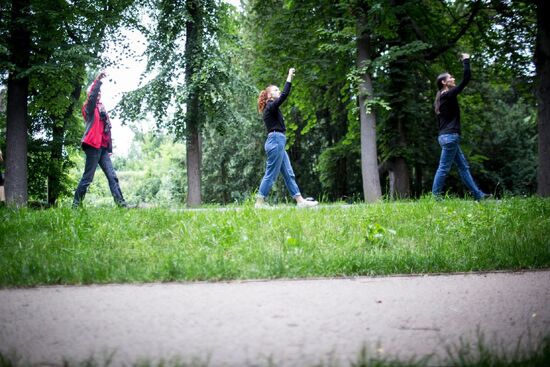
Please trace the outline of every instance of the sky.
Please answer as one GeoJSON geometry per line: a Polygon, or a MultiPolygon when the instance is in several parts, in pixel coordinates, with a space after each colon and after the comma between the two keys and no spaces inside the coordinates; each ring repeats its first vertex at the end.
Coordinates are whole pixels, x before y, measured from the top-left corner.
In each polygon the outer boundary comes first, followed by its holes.
{"type": "MultiPolygon", "coordinates": [[[[139,87],[139,80],[146,66],[146,60],[139,60],[132,58],[127,58],[114,67],[106,68],[107,77],[104,80],[101,90],[102,94],[101,99],[107,110],[110,111],[115,108],[121,98],[123,93],[134,90],[139,87]]],[[[119,118],[111,118],[112,126],[113,151],[114,157],[119,156],[127,156],[134,136],[132,130],[127,126],[123,126],[119,118]]],[[[145,38],[138,31],[123,30],[122,32],[128,40],[135,53],[139,55],[145,51],[145,38]]],[[[114,59],[116,55],[122,53],[120,47],[112,43],[105,52],[105,56],[109,58],[114,59]]],[[[234,5],[240,8],[240,0],[223,0],[226,2],[234,5]]],[[[152,122],[146,122],[147,126],[143,126],[144,130],[150,129],[155,124],[152,122]]]]}
{"type": "MultiPolygon", "coordinates": [[[[105,69],[107,76],[103,81],[101,92],[102,92],[101,99],[106,109],[109,111],[113,110],[121,99],[123,93],[135,90],[139,85],[139,80],[141,75],[145,69],[146,64],[146,60],[141,61],[133,58],[126,58],[115,67],[110,67],[105,69]]],[[[123,126],[120,119],[111,117],[112,128],[113,152],[115,157],[118,155],[127,156],[134,135],[131,129],[127,126],[123,126]]],[[[138,55],[146,49],[142,42],[146,39],[138,32],[134,31],[124,30],[123,33],[130,41],[131,46],[138,55]]],[[[112,58],[121,50],[112,43],[105,53],[107,57],[112,58]]]]}

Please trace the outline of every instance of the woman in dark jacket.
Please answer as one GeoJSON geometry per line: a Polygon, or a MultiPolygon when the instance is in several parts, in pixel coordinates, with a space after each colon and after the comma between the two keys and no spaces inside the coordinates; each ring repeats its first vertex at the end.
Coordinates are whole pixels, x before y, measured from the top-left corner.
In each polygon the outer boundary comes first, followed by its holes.
{"type": "Polygon", "coordinates": [[[448,73],[444,73],[438,76],[437,81],[438,91],[435,99],[434,106],[438,121],[439,129],[439,134],[438,141],[442,149],[438,168],[435,175],[432,190],[432,194],[438,199],[443,192],[444,184],[453,163],[456,163],[461,179],[471,192],[476,200],[481,200],[489,196],[480,190],[474,181],[470,172],[468,163],[459,145],[460,141],[461,128],[460,123],[460,108],[458,102],[457,96],[463,90],[470,80],[471,76],[469,58],[469,54],[462,54],[462,60],[464,67],[464,74],[463,79],[457,87],[455,84],[455,79],[448,73]]]}

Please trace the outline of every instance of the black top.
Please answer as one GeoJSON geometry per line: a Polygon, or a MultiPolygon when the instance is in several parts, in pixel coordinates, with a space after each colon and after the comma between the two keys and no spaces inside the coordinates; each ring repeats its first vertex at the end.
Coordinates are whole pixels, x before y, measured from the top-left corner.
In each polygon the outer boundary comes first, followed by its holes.
{"type": "Polygon", "coordinates": [[[461,134],[460,117],[460,110],[457,98],[458,94],[462,91],[471,79],[471,75],[469,59],[463,60],[464,68],[464,72],[463,79],[459,85],[441,94],[440,99],[440,105],[439,109],[440,113],[437,115],[439,127],[439,135],[456,133],[461,134]]]}
{"type": "Polygon", "coordinates": [[[291,82],[286,82],[283,90],[279,98],[274,100],[268,100],[264,109],[263,114],[263,120],[265,124],[266,128],[268,132],[274,131],[285,132],[286,128],[283,116],[279,108],[281,104],[285,101],[290,93],[291,87],[291,82]]]}

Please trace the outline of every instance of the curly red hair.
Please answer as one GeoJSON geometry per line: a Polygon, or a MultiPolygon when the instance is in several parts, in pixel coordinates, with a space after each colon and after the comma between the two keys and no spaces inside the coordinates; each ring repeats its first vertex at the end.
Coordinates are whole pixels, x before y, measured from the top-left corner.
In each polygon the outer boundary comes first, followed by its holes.
{"type": "Polygon", "coordinates": [[[270,85],[261,91],[258,97],[258,110],[261,114],[262,113],[268,100],[269,100],[270,94],[270,90],[273,86],[274,85],[270,85]]]}

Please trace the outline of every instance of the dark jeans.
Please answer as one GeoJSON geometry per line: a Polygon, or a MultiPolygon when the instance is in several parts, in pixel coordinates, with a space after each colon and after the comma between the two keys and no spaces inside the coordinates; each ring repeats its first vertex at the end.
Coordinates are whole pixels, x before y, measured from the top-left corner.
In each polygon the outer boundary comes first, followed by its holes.
{"type": "Polygon", "coordinates": [[[468,163],[459,145],[460,141],[460,136],[457,134],[443,134],[438,137],[438,141],[442,149],[438,168],[435,175],[432,190],[433,195],[437,197],[443,193],[444,184],[453,163],[455,163],[458,169],[461,178],[463,182],[473,194],[476,200],[480,200],[487,195],[478,188],[471,175],[468,163]]]}
{"type": "Polygon", "coordinates": [[[120,206],[126,206],[126,203],[124,199],[119,185],[119,181],[106,148],[96,149],[90,146],[84,145],[83,148],[86,155],[85,169],[82,177],[75,192],[73,203],[73,207],[78,207],[85,196],[89,186],[92,183],[96,169],[98,164],[106,175],[110,189],[116,204],[120,206]]]}
{"type": "Polygon", "coordinates": [[[259,188],[258,197],[266,198],[269,193],[279,174],[282,173],[284,181],[292,197],[294,198],[301,195],[295,179],[295,175],[287,153],[285,150],[286,140],[285,134],[278,132],[270,132],[264,145],[267,156],[266,171],[259,188]]]}

